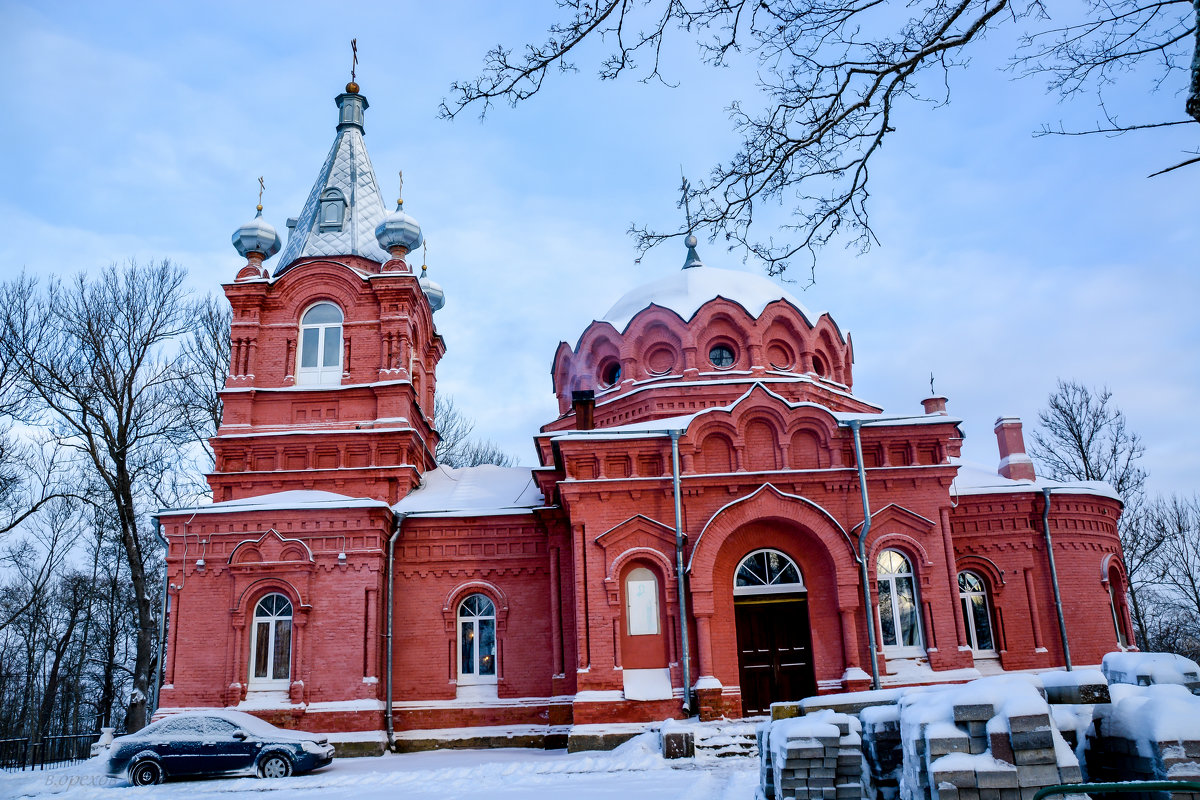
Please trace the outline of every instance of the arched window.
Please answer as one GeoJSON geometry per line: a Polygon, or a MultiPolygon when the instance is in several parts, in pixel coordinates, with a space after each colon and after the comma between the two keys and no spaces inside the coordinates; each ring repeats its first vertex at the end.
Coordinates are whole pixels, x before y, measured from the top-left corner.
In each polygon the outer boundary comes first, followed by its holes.
{"type": "Polygon", "coordinates": [[[897,550],[883,550],[877,558],[877,570],[879,601],[878,609],[883,645],[892,657],[914,657],[923,654],[919,605],[914,574],[909,560],[897,550]]]}
{"type": "Polygon", "coordinates": [[[629,572],[625,580],[627,629],[630,636],[659,634],[660,630],[659,623],[659,604],[658,585],[654,573],[645,567],[637,567],[629,572]]]}
{"type": "Polygon", "coordinates": [[[495,683],[497,679],[496,628],[495,606],[489,598],[481,594],[473,594],[463,599],[458,608],[459,664],[459,684],[495,683]]]}
{"type": "Polygon", "coordinates": [[[331,385],[339,383],[342,375],[342,329],[343,315],[340,309],[332,303],[322,302],[311,307],[302,316],[300,324],[299,366],[296,381],[301,384],[331,385]]]}
{"type": "Polygon", "coordinates": [[[735,573],[733,594],[738,595],[801,592],[806,591],[801,572],[793,560],[782,552],[772,549],[763,549],[751,553],[741,560],[735,573]]]}
{"type": "Polygon", "coordinates": [[[250,687],[260,689],[287,688],[290,682],[292,604],[283,594],[273,593],[265,596],[256,604],[251,634],[250,687]]]}
{"type": "Polygon", "coordinates": [[[958,583],[965,630],[967,634],[968,642],[974,651],[995,651],[995,646],[992,629],[989,603],[985,583],[979,575],[970,571],[963,571],[958,574],[958,583]]]}
{"type": "Polygon", "coordinates": [[[1110,602],[1110,609],[1118,643],[1121,648],[1126,648],[1130,645],[1122,623],[1123,617],[1118,599],[1123,593],[1123,585],[1120,574],[1116,568],[1110,568],[1109,573],[1108,590],[1110,602]]]}

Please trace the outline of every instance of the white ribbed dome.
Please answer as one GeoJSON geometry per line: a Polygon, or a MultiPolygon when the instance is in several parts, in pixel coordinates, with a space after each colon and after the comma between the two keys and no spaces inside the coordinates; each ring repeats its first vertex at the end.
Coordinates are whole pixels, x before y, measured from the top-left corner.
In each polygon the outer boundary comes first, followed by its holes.
{"type": "Polygon", "coordinates": [[[609,322],[619,331],[623,331],[636,314],[652,304],[673,311],[686,321],[690,319],[701,306],[719,296],[742,306],[752,317],[757,318],[770,302],[782,299],[796,307],[812,325],[821,315],[813,315],[795,296],[767,277],[754,273],[722,269],[705,266],[695,266],[674,273],[666,277],[635,288],[622,297],[601,319],[609,322]]]}

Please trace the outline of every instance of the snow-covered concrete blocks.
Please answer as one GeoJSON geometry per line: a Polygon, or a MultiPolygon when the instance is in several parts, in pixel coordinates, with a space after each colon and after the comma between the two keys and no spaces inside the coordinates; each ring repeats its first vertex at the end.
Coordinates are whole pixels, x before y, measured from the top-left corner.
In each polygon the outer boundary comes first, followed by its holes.
{"type": "Polygon", "coordinates": [[[864,767],[860,721],[854,716],[823,710],[807,716],[764,723],[759,729],[760,775],[760,794],[768,800],[859,800],[870,795],[869,773],[864,767]]]}

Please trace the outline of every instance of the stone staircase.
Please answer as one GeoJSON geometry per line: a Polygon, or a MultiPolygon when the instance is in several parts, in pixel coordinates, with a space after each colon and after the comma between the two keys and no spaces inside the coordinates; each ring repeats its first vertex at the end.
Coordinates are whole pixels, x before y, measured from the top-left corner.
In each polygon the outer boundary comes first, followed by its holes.
{"type": "Polygon", "coordinates": [[[690,728],[694,738],[695,757],[697,761],[731,758],[757,758],[756,728],[764,719],[752,719],[745,720],[698,723],[690,728]]]}

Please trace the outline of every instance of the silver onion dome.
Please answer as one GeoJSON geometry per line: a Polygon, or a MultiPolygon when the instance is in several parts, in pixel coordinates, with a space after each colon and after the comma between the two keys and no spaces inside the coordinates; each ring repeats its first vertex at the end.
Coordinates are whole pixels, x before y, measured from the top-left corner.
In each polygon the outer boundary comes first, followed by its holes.
{"type": "Polygon", "coordinates": [[[423,265],[419,285],[426,296],[430,305],[432,311],[436,312],[444,306],[445,302],[445,293],[441,286],[427,277],[427,267],[423,265]]]}
{"type": "Polygon", "coordinates": [[[246,257],[251,253],[260,253],[265,261],[280,251],[280,239],[274,227],[262,218],[262,206],[259,204],[256,216],[253,220],[239,227],[232,237],[232,244],[241,256],[246,257]]]}
{"type": "Polygon", "coordinates": [[[403,211],[403,201],[398,201],[396,210],[386,216],[382,222],[375,228],[375,236],[381,246],[388,251],[397,246],[405,248],[409,252],[413,252],[421,245],[423,238],[419,222],[403,211]]]}

